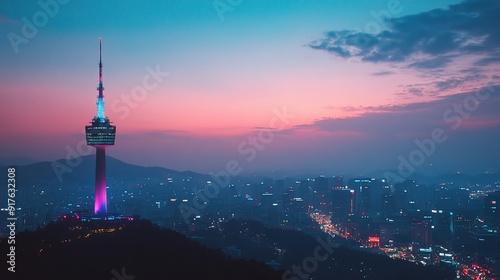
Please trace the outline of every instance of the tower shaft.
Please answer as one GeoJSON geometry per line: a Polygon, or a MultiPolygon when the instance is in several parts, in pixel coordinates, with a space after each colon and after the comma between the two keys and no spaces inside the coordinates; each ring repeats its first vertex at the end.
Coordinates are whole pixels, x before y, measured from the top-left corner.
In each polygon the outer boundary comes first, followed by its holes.
{"type": "Polygon", "coordinates": [[[95,195],[94,214],[103,214],[107,213],[107,203],[106,180],[106,164],[105,147],[101,147],[97,146],[96,149],[96,166],[95,189],[95,195]]]}

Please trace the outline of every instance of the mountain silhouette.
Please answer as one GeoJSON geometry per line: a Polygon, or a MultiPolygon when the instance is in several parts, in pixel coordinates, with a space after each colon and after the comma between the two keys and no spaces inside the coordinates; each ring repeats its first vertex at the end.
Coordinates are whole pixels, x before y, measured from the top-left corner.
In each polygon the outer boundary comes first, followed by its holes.
{"type": "MultiPolygon", "coordinates": [[[[147,220],[135,220],[126,222],[110,221],[82,222],[78,221],[57,221],[31,232],[20,232],[16,237],[16,264],[14,273],[7,270],[6,254],[2,254],[0,258],[2,264],[1,279],[49,279],[53,280],[104,279],[127,280],[154,279],[231,279],[254,280],[281,279],[281,273],[264,264],[253,260],[236,260],[224,255],[220,250],[210,249],[172,230],[160,228],[147,220]]],[[[1,252],[8,252],[10,246],[4,238],[0,244],[1,252]]]]}

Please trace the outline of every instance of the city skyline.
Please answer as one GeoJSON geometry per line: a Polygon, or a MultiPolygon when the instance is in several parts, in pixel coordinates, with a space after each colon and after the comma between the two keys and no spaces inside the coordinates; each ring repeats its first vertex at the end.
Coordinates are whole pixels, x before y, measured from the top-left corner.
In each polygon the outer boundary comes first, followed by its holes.
{"type": "Polygon", "coordinates": [[[117,6],[113,3],[102,3],[97,11],[91,2],[53,1],[52,7],[23,1],[0,3],[0,29],[5,36],[0,44],[1,54],[0,84],[3,136],[0,143],[4,149],[0,162],[20,157],[51,161],[65,158],[71,150],[78,151],[85,133],[75,123],[85,123],[92,111],[90,94],[95,86],[95,38],[102,36],[106,41],[107,114],[120,128],[119,145],[108,150],[109,155],[134,164],[208,173],[225,169],[228,162],[236,161],[244,173],[258,171],[361,173],[386,169],[408,169],[408,164],[418,173],[437,174],[447,172],[479,173],[500,171],[498,143],[500,120],[498,109],[500,101],[498,54],[500,43],[494,11],[500,11],[500,5],[492,1],[438,1],[434,3],[414,3],[410,1],[359,1],[348,4],[332,1],[317,3],[296,1],[286,5],[278,2],[244,1],[234,6],[222,1],[176,1],[160,4],[154,1],[117,6]],[[35,26],[32,36],[25,36],[27,21],[35,26]],[[46,23],[34,25],[41,20],[46,13],[46,23]]]}

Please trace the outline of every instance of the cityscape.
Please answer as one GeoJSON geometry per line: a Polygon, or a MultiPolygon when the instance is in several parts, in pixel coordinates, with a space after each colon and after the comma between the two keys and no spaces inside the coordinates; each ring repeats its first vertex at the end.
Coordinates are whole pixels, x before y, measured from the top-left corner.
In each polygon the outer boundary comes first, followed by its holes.
{"type": "Polygon", "coordinates": [[[347,4],[339,1],[274,3],[259,1],[147,1],[141,4],[81,3],[58,0],[43,0],[0,3],[0,30],[7,38],[0,45],[4,67],[0,68],[1,126],[0,181],[4,184],[0,202],[2,279],[317,279],[500,279],[500,161],[499,26],[496,19],[500,4],[492,0],[443,0],[433,4],[394,0],[377,2],[360,0],[347,4]],[[113,10],[109,18],[101,16],[113,10]]]}
{"type": "MultiPolygon", "coordinates": [[[[494,279],[498,268],[498,213],[495,202],[499,200],[500,175],[494,174],[473,178],[457,174],[437,179],[439,183],[428,183],[420,184],[413,179],[393,184],[382,178],[345,178],[341,176],[326,176],[274,179],[262,177],[236,177],[216,195],[203,196],[205,186],[214,187],[217,183],[218,178],[191,172],[185,173],[165,169],[134,166],[108,157],[108,169],[111,174],[108,179],[109,213],[121,213],[121,217],[141,217],[163,227],[173,229],[210,246],[214,246],[236,257],[244,255],[237,246],[214,244],[206,240],[205,232],[221,228],[232,220],[257,221],[270,228],[295,229],[315,237],[327,232],[339,245],[356,250],[402,259],[420,266],[444,266],[450,268],[461,279],[494,279]]],[[[62,218],[61,213],[66,213],[64,219],[69,219],[73,216],[90,217],[89,209],[93,209],[93,197],[89,192],[93,184],[86,173],[93,172],[94,156],[86,156],[76,172],[82,173],[70,179],[74,188],[65,190],[55,180],[42,183],[20,182],[31,186],[30,191],[18,200],[20,205],[30,205],[18,211],[20,229],[33,230],[40,226],[62,218]]],[[[29,173],[32,168],[51,171],[50,162],[36,166],[27,166],[18,168],[18,174],[29,173]]],[[[261,261],[280,267],[280,253],[262,257],[261,261]]],[[[119,218],[114,214],[107,217],[113,219],[119,218]]]]}

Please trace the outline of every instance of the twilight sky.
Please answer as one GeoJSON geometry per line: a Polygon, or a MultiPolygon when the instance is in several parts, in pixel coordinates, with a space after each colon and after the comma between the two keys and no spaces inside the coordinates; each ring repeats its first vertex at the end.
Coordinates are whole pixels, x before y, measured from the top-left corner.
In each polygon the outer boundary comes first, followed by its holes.
{"type": "Polygon", "coordinates": [[[468,0],[413,1],[409,0],[297,1],[234,0],[106,1],[47,0],[35,1],[6,0],[0,3],[0,163],[7,164],[21,158],[50,161],[73,156],[73,152],[85,154],[90,150],[83,145],[84,127],[96,113],[99,36],[103,37],[103,55],[106,114],[117,127],[116,145],[106,150],[108,154],[129,163],[203,172],[224,170],[228,161],[235,160],[243,172],[274,171],[295,173],[307,171],[329,174],[363,174],[385,169],[432,174],[447,172],[471,173],[500,171],[500,42],[500,1],[468,0]]]}

